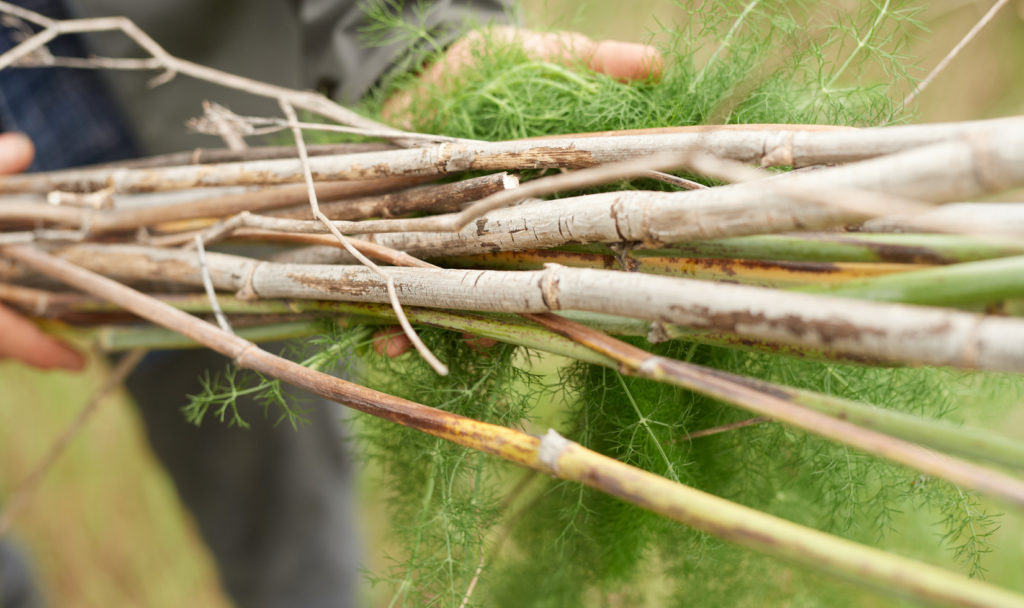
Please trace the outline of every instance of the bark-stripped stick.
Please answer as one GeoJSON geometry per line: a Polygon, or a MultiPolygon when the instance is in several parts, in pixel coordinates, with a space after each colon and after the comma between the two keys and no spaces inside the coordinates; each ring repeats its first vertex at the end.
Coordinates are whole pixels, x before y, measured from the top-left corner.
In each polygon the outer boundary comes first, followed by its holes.
{"type": "Polygon", "coordinates": [[[1024,203],[1006,203],[955,203],[939,206],[920,214],[909,215],[899,214],[871,219],[865,222],[861,229],[866,232],[929,232],[934,225],[954,225],[961,226],[966,230],[978,232],[994,226],[1000,227],[1003,232],[1019,234],[1024,231],[1024,203]]]}
{"type": "MultiPolygon", "coordinates": [[[[827,204],[822,198],[829,190],[862,193],[872,206],[884,199],[870,197],[876,193],[933,202],[964,200],[1024,183],[1024,121],[1018,128],[968,140],[937,144],[894,155],[834,168],[789,175],[772,180],[677,193],[622,191],[527,204],[511,209],[495,209],[456,233],[414,232],[389,232],[401,230],[449,230],[477,212],[470,208],[460,214],[408,220],[374,220],[362,222],[334,222],[334,226],[345,233],[376,233],[374,241],[419,257],[434,255],[463,255],[498,251],[545,248],[572,243],[638,241],[649,247],[685,241],[829,227],[861,222],[884,209],[874,208],[862,211],[845,204],[827,204]]],[[[590,181],[579,172],[528,182],[517,190],[497,193],[480,202],[488,207],[506,204],[520,194],[561,189],[559,185],[572,179],[590,181]]],[[[245,225],[271,230],[324,231],[315,223],[250,217],[245,225]]],[[[950,232],[961,228],[998,230],[998,226],[982,222],[966,225],[937,216],[926,220],[929,225],[945,225],[950,232]]],[[[684,162],[689,153],[663,162],[684,162]]],[[[602,176],[606,165],[589,170],[602,176]]]]}
{"type": "MultiPolygon", "coordinates": [[[[580,310],[640,318],[810,348],[823,348],[850,355],[890,361],[1009,371],[1024,371],[1024,320],[993,317],[933,308],[871,302],[685,279],[550,265],[545,270],[521,272],[411,268],[388,268],[404,303],[417,306],[517,313],[580,310]]],[[[375,272],[360,266],[277,264],[228,255],[208,254],[211,278],[218,289],[245,292],[259,297],[380,302],[390,301],[383,281],[375,272]]],[[[201,278],[193,255],[186,252],[131,246],[72,245],[61,252],[62,257],[98,272],[123,279],[150,280],[157,276],[166,281],[200,285],[201,278]]]]}
{"type": "Polygon", "coordinates": [[[1024,597],[954,573],[839,538],[745,507],[641,470],[596,453],[550,432],[543,440],[515,430],[484,423],[380,393],[304,367],[261,350],[257,346],[125,286],[26,246],[7,246],[0,251],[38,271],[94,295],[116,303],[142,317],[194,339],[232,359],[239,366],[277,378],[353,408],[563,479],[576,481],[737,544],[888,593],[898,592],[935,605],[1024,607],[1024,597]]]}
{"type": "MultiPolygon", "coordinates": [[[[809,131],[801,129],[772,131],[727,129],[708,131],[569,139],[559,138],[471,144],[445,144],[422,148],[314,158],[309,162],[316,180],[366,179],[402,175],[443,175],[473,170],[494,171],[539,168],[581,168],[647,156],[660,152],[701,152],[728,159],[771,165],[798,166],[856,161],[901,152],[914,148],[976,136],[984,137],[1010,130],[1024,130],[1024,118],[1016,117],[983,121],[891,127],[857,130],[809,131]]],[[[302,181],[302,168],[287,160],[269,160],[206,166],[191,166],[156,169],[84,169],[6,177],[0,181],[0,192],[92,191],[112,186],[116,192],[148,191],[231,185],[267,185],[302,181]]],[[[946,169],[949,165],[929,163],[946,169]]]]}

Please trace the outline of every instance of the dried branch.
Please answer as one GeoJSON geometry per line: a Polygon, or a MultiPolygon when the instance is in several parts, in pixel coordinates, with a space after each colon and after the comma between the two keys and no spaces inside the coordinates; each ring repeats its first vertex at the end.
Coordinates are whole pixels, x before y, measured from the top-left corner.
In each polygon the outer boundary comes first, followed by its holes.
{"type": "Polygon", "coordinates": [[[552,250],[528,250],[513,252],[500,252],[470,256],[443,256],[430,258],[432,262],[447,268],[466,268],[508,270],[540,270],[549,262],[571,267],[599,268],[613,270],[623,265],[630,271],[757,285],[767,287],[781,287],[799,285],[828,285],[866,278],[922,270],[930,266],[911,264],[846,262],[773,261],[721,258],[698,258],[651,254],[647,252],[629,252],[624,256],[552,250]]]}
{"type": "MultiPolygon", "coordinates": [[[[387,269],[405,304],[439,308],[507,312],[592,311],[657,321],[810,348],[825,348],[852,356],[910,363],[1024,372],[1024,321],[923,307],[879,303],[685,279],[550,265],[546,270],[525,272],[407,268],[387,269]]],[[[244,291],[262,298],[291,298],[386,302],[389,295],[382,279],[364,267],[278,264],[213,253],[208,258],[213,283],[221,290],[244,291]]],[[[153,279],[197,285],[202,281],[193,255],[183,252],[131,246],[72,245],[60,253],[64,258],[107,275],[132,280],[153,279]]]]}
{"type": "Polygon", "coordinates": [[[865,222],[861,229],[866,232],[927,232],[936,225],[961,226],[963,231],[978,232],[987,231],[999,234],[1024,234],[1024,203],[953,203],[938,207],[920,214],[910,215],[895,215],[875,218],[865,222]]]}
{"type": "Polygon", "coordinates": [[[1004,590],[930,566],[841,539],[721,499],[592,452],[551,432],[542,440],[514,430],[485,423],[379,393],[271,355],[255,345],[127,287],[26,246],[8,246],[1,251],[36,270],[92,294],[115,302],[141,316],[199,341],[234,360],[236,364],[285,381],[348,406],[563,479],[578,481],[627,501],[738,544],[836,576],[854,580],[884,592],[896,591],[940,605],[1020,606],[1024,599],[1004,590]]]}
{"type": "MultiPolygon", "coordinates": [[[[445,144],[423,148],[312,158],[310,164],[315,180],[367,179],[403,175],[443,175],[473,170],[491,171],[551,168],[581,168],[647,156],[660,152],[704,152],[723,158],[766,165],[802,166],[856,161],[900,152],[927,145],[979,136],[980,144],[1008,130],[1020,134],[1024,119],[1016,117],[993,120],[834,131],[732,129],[711,131],[569,139],[557,138],[471,144],[445,144]]],[[[90,191],[112,186],[116,192],[146,191],[232,185],[267,185],[302,181],[302,167],[285,159],[222,164],[215,172],[208,167],[189,166],[151,169],[116,170],[100,168],[58,171],[49,173],[5,177],[0,183],[0,192],[90,191]]]]}
{"type": "Polygon", "coordinates": [[[737,406],[751,412],[893,461],[959,485],[997,497],[1017,506],[1024,506],[1024,481],[991,469],[939,453],[868,428],[855,425],[839,417],[812,411],[800,404],[792,389],[737,375],[655,355],[600,332],[554,314],[526,315],[525,317],[614,359],[624,373],[680,386],[737,406]]]}
{"type": "MultiPolygon", "coordinates": [[[[430,185],[330,203],[319,202],[321,211],[332,220],[349,220],[379,217],[387,218],[398,217],[416,212],[447,213],[458,211],[464,204],[484,198],[498,192],[514,190],[520,186],[518,176],[503,172],[442,184],[430,185]]],[[[305,207],[271,212],[271,216],[298,219],[309,219],[311,215],[307,204],[305,207]]]]}
{"type": "MultiPolygon", "coordinates": [[[[163,204],[134,208],[106,210],[97,210],[49,205],[42,201],[30,202],[17,200],[0,201],[0,222],[41,222],[72,226],[89,226],[90,231],[96,234],[126,230],[180,220],[226,216],[250,210],[256,211],[287,207],[307,202],[308,194],[305,185],[288,185],[286,186],[265,188],[258,191],[215,195],[172,204],[163,204]]],[[[358,181],[323,182],[316,185],[318,196],[331,201],[351,197],[382,193],[419,184],[430,178],[400,177],[358,181]]]]}
{"type": "MultiPolygon", "coordinates": [[[[162,84],[181,74],[230,88],[237,89],[257,96],[286,101],[295,107],[309,111],[342,124],[389,133],[390,138],[400,140],[405,133],[357,114],[316,93],[290,89],[257,81],[197,64],[171,55],[129,19],[122,17],[112,17],[81,19],[55,20],[6,2],[0,2],[0,12],[11,14],[42,27],[41,31],[0,56],[0,71],[43,47],[51,40],[63,34],[111,31],[120,31],[135,42],[155,60],[165,72],[155,80],[153,84],[162,84]]],[[[147,63],[143,68],[152,69],[154,64],[147,63]]]]}
{"type": "MultiPolygon", "coordinates": [[[[221,148],[197,148],[193,150],[118,161],[94,166],[109,168],[152,168],[185,165],[212,164],[217,163],[291,158],[295,155],[293,146],[251,146],[243,150],[238,151],[221,148]]],[[[316,144],[307,145],[307,151],[310,156],[316,156],[365,153],[397,149],[393,145],[382,143],[354,143],[316,144]]]]}

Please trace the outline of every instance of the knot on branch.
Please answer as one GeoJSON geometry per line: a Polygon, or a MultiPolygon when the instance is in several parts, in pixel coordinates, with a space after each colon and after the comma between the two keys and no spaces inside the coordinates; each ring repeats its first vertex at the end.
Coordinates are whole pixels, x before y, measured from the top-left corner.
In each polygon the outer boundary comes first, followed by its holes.
{"type": "Polygon", "coordinates": [[[548,310],[560,310],[560,305],[558,297],[559,291],[559,282],[558,271],[563,267],[558,264],[549,263],[545,265],[545,269],[539,282],[542,300],[548,310]]]}

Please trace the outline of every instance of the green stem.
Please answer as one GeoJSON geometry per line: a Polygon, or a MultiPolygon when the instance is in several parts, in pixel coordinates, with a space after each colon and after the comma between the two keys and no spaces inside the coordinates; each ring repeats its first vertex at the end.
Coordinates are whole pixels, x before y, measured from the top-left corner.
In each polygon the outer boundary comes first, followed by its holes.
{"type": "Polygon", "coordinates": [[[943,264],[974,261],[1024,254],[1024,244],[993,243],[984,239],[970,236],[934,234],[807,233],[803,234],[759,235],[678,244],[670,248],[655,250],[635,250],[630,254],[637,257],[652,255],[661,255],[768,260],[878,262],[943,264]]]}
{"type": "Polygon", "coordinates": [[[736,19],[723,39],[721,43],[708,60],[689,86],[688,93],[693,94],[702,82],[706,74],[713,65],[722,51],[731,46],[732,40],[746,18],[754,9],[758,5],[760,0],[753,0],[746,5],[741,13],[736,19]]]}
{"type": "Polygon", "coordinates": [[[821,286],[805,286],[794,289],[799,291],[870,300],[940,306],[968,306],[1024,297],[1024,256],[1014,257],[958,264],[864,279],[857,279],[837,285],[821,286]]]}
{"type": "MultiPolygon", "coordinates": [[[[142,326],[108,326],[97,329],[94,334],[95,340],[99,347],[108,352],[115,352],[138,348],[157,349],[174,349],[201,348],[203,345],[177,333],[160,327],[144,325],[142,326]]],[[[321,333],[323,326],[316,321],[295,321],[240,328],[235,329],[236,335],[254,342],[269,342],[307,337],[321,333]]]]}
{"type": "Polygon", "coordinates": [[[866,35],[862,38],[857,39],[857,46],[850,54],[839,69],[834,73],[828,83],[823,87],[822,92],[828,95],[831,91],[831,87],[841,76],[852,63],[855,58],[871,41],[884,18],[889,13],[890,0],[886,0],[866,35]]]}
{"type": "MultiPolygon", "coordinates": [[[[957,426],[944,421],[924,418],[844,399],[778,385],[767,385],[772,389],[785,391],[794,402],[814,410],[941,451],[979,458],[1018,468],[1024,467],[1024,445],[984,430],[957,426]]],[[[615,360],[548,330],[510,316],[467,314],[409,307],[406,312],[411,322],[478,335],[614,369],[619,367],[615,360]]],[[[335,302],[240,301],[233,298],[221,298],[222,307],[236,314],[240,309],[261,312],[274,310],[292,313],[314,310],[352,315],[345,323],[357,323],[360,318],[385,323],[394,322],[394,312],[389,306],[380,304],[335,302]]],[[[140,347],[155,348],[185,347],[185,340],[166,330],[110,327],[98,330],[101,345],[112,350],[140,347]],[[176,338],[182,346],[170,346],[176,338]]],[[[650,322],[590,313],[565,313],[564,316],[601,330],[624,335],[648,335],[650,322]]],[[[320,329],[316,322],[303,321],[262,327],[245,328],[237,333],[249,332],[275,339],[292,329],[296,337],[311,335],[320,329]]],[[[208,310],[210,302],[202,295],[192,303],[197,308],[204,304],[208,310]]],[[[676,328],[668,326],[670,336],[676,328]]]]}

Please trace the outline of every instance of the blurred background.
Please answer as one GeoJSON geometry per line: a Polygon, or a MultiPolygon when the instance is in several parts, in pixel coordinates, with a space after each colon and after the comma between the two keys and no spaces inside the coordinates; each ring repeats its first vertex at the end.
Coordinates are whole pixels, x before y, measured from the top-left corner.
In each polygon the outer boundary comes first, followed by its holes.
{"type": "MultiPolygon", "coordinates": [[[[226,606],[209,555],[198,540],[193,524],[178,504],[171,485],[150,454],[131,404],[121,392],[109,399],[46,478],[30,509],[17,519],[12,535],[30,557],[52,606],[226,606]]],[[[918,122],[929,122],[986,118],[1024,113],[1024,0],[1016,0],[1005,7],[920,98],[918,122]]],[[[93,356],[87,372],[75,375],[34,372],[14,363],[0,362],[0,496],[6,495],[16,481],[22,479],[101,383],[108,368],[104,360],[93,356]]],[[[668,1],[656,0],[569,2],[565,0],[526,0],[523,13],[528,26],[578,30],[596,38],[648,41],[660,25],[670,27],[689,13],[668,1]]],[[[924,76],[991,6],[992,2],[953,0],[926,3],[922,18],[930,31],[922,32],[912,50],[924,76]]],[[[1017,524],[1010,524],[999,533],[1007,541],[1001,551],[1016,554],[1008,563],[994,564],[993,578],[1024,575],[1024,535],[1017,524]]],[[[1009,420],[981,418],[982,425],[1024,429],[1024,408],[1016,407],[1009,420]]],[[[367,545],[378,548],[385,522],[368,517],[367,545]]],[[[371,513],[379,497],[368,478],[361,498],[371,513]]],[[[371,570],[383,559],[378,551],[366,556],[371,570]]]]}

